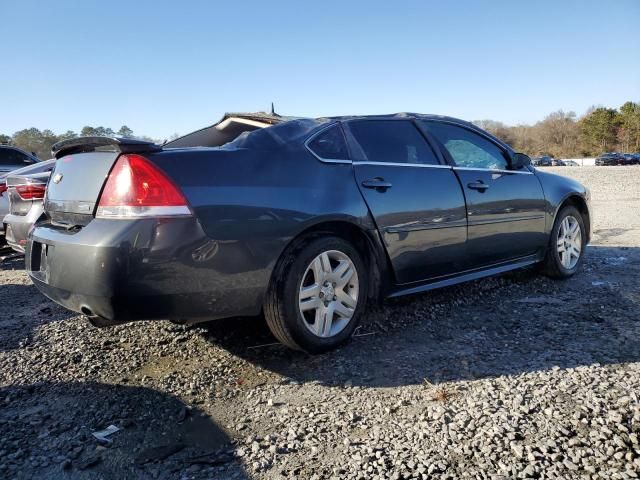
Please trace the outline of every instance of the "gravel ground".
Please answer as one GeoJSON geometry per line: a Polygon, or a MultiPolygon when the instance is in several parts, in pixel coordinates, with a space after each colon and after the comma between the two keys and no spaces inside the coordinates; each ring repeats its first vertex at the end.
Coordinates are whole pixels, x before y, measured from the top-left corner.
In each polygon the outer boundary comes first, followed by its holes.
{"type": "Polygon", "coordinates": [[[39,295],[25,275],[22,260],[6,261],[0,268],[0,478],[126,478],[387,479],[410,478],[637,478],[640,472],[640,182],[640,167],[551,168],[581,181],[592,190],[596,230],[581,273],[566,282],[552,281],[527,270],[390,302],[370,314],[348,346],[323,356],[306,356],[275,344],[261,319],[231,319],[193,328],[162,322],[146,322],[99,330],[39,295]],[[93,433],[112,425],[120,430],[97,440],[93,433]]]}

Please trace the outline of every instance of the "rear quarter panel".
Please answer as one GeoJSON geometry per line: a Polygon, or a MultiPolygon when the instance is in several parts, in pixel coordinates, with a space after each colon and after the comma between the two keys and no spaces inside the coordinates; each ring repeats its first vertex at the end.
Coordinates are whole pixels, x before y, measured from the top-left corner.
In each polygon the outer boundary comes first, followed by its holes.
{"type": "Polygon", "coordinates": [[[214,243],[211,258],[202,265],[221,273],[250,275],[252,284],[258,283],[267,286],[275,264],[290,241],[306,229],[325,221],[345,221],[359,226],[365,230],[373,230],[375,226],[355,182],[352,164],[322,163],[301,145],[277,150],[255,150],[241,149],[231,150],[203,148],[199,149],[169,150],[148,156],[180,186],[198,218],[204,232],[214,243]]]}

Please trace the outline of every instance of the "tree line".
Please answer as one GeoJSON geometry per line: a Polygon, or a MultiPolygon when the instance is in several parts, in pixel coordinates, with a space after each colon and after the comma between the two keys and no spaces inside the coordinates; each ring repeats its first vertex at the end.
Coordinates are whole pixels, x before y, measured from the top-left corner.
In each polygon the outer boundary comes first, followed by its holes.
{"type": "Polygon", "coordinates": [[[74,138],[81,136],[102,136],[130,138],[139,138],[156,142],[158,141],[145,136],[135,136],[133,130],[124,124],[116,131],[110,128],[100,126],[96,127],[88,126],[83,127],[79,133],[70,130],[61,134],[56,134],[50,129],[40,130],[34,127],[18,131],[11,135],[0,134],[0,144],[7,144],[15,146],[29,152],[34,152],[40,159],[47,159],[51,157],[51,147],[56,143],[63,140],[74,138]]]}
{"type": "Polygon", "coordinates": [[[508,126],[501,122],[490,120],[482,120],[473,122],[512,146],[515,150],[533,156],[548,155],[557,158],[574,158],[593,157],[605,152],[617,151],[627,153],[640,152],[640,104],[629,101],[617,109],[602,107],[591,107],[582,117],[577,117],[575,113],[559,110],[548,115],[542,120],[533,125],[508,126]]]}
{"type": "MultiPolygon", "coordinates": [[[[608,151],[618,151],[628,153],[640,152],[640,104],[628,101],[619,108],[593,107],[580,117],[573,112],[559,110],[548,115],[543,120],[531,125],[509,126],[501,122],[492,120],[477,120],[475,124],[491,133],[510,145],[517,151],[534,156],[547,155],[559,158],[569,158],[592,157],[608,151]]],[[[107,136],[134,137],[133,131],[124,124],[119,130],[115,131],[110,128],[85,126],[79,133],[68,131],[59,135],[48,129],[42,130],[35,128],[21,130],[10,136],[0,134],[0,143],[11,144],[29,152],[35,152],[38,157],[45,159],[50,157],[51,146],[59,141],[80,136],[107,136]]],[[[154,140],[145,136],[139,138],[154,140]]]]}

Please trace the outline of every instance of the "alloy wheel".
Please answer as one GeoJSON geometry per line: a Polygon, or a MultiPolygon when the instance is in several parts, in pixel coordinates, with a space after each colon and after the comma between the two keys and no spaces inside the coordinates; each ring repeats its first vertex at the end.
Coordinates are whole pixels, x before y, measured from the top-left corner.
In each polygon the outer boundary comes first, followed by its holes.
{"type": "Polygon", "coordinates": [[[354,314],[358,302],[359,288],[359,282],[358,273],[354,263],[345,253],[337,250],[328,250],[316,256],[308,266],[303,276],[299,289],[299,309],[306,327],[316,336],[326,338],[334,336],[341,332],[350,322],[354,314]]]}
{"type": "Polygon", "coordinates": [[[559,255],[560,262],[565,269],[570,270],[574,268],[579,261],[582,249],[582,238],[581,229],[578,221],[574,216],[568,215],[562,221],[558,230],[557,245],[557,251],[559,255]]]}

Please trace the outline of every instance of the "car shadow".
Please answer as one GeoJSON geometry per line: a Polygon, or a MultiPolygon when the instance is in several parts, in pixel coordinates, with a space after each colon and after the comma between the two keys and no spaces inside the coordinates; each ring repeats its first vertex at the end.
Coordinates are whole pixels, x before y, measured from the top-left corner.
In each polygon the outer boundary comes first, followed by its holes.
{"type": "MultiPolygon", "coordinates": [[[[0,352],[27,347],[32,341],[35,331],[41,326],[49,322],[65,320],[76,315],[51,301],[39,292],[34,285],[21,275],[15,279],[15,283],[4,283],[0,285],[0,307],[1,311],[0,318],[0,352]]],[[[24,261],[20,258],[0,263],[0,271],[16,270],[24,270],[24,261]]]]}
{"type": "Polygon", "coordinates": [[[3,453],[0,469],[0,478],[94,479],[151,478],[173,479],[177,478],[210,478],[241,479],[248,478],[241,463],[233,454],[231,440],[214,420],[196,408],[188,407],[174,396],[147,388],[95,383],[44,383],[0,388],[0,424],[5,425],[0,441],[0,449],[3,453]],[[117,431],[99,440],[92,435],[113,425],[117,431]]]}
{"type": "Polygon", "coordinates": [[[436,383],[520,374],[555,368],[571,368],[596,364],[615,364],[639,361],[640,307],[640,248],[591,246],[580,273],[566,281],[551,280],[530,269],[387,302],[381,309],[369,312],[351,341],[339,350],[315,356],[293,351],[277,344],[262,319],[232,319],[208,323],[204,335],[207,340],[260,367],[297,382],[318,382],[328,385],[350,385],[366,387],[389,387],[427,382],[436,383]]]}

